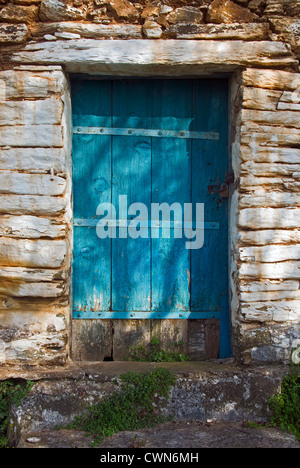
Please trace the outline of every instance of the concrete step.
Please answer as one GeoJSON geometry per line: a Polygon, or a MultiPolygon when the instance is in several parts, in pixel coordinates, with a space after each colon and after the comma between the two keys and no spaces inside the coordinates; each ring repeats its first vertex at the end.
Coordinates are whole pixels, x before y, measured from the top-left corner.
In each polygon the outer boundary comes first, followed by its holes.
{"type": "Polygon", "coordinates": [[[113,392],[117,388],[114,382],[120,375],[130,371],[147,372],[157,367],[167,368],[177,375],[177,383],[170,392],[170,399],[161,401],[165,415],[173,415],[175,421],[195,421],[204,422],[208,420],[225,421],[234,421],[265,420],[270,415],[267,403],[268,397],[279,391],[282,377],[289,370],[284,366],[241,367],[230,361],[220,361],[187,362],[179,363],[149,363],[131,362],[71,363],[64,368],[31,370],[5,369],[0,370],[0,381],[9,378],[21,378],[35,381],[31,391],[18,408],[13,407],[10,416],[10,442],[16,445],[25,434],[54,429],[56,426],[65,425],[72,421],[75,416],[86,412],[89,406],[96,403],[113,392]]]}

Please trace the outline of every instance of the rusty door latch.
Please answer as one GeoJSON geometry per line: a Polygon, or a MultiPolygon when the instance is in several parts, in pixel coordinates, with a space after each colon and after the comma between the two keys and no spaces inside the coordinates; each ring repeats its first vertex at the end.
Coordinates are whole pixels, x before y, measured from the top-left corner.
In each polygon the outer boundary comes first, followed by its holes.
{"type": "Polygon", "coordinates": [[[208,193],[211,194],[218,194],[222,198],[228,198],[229,196],[229,185],[233,183],[234,181],[234,174],[232,170],[226,177],[224,183],[220,185],[209,185],[208,188],[208,193]]]}
{"type": "Polygon", "coordinates": [[[218,195],[222,198],[228,198],[229,196],[229,188],[227,184],[225,183],[221,184],[223,185],[209,185],[208,188],[208,193],[211,194],[220,194],[218,195]]]}

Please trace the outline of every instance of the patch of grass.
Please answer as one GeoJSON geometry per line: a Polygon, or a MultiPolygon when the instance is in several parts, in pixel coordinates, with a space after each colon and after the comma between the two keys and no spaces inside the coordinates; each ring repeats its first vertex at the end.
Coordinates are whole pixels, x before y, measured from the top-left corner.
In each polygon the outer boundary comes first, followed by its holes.
{"type": "Polygon", "coordinates": [[[285,431],[288,431],[294,435],[300,442],[300,370],[299,366],[295,367],[290,374],[283,377],[281,388],[281,392],[272,396],[268,401],[269,406],[273,413],[271,420],[272,425],[279,427],[285,431]]]}
{"type": "Polygon", "coordinates": [[[29,393],[32,387],[33,382],[29,381],[25,381],[17,384],[14,380],[8,380],[0,382],[0,448],[7,448],[7,432],[9,420],[9,411],[12,404],[19,406],[22,401],[29,393]]]}
{"type": "Polygon", "coordinates": [[[94,437],[94,441],[93,445],[97,445],[102,442],[105,437],[109,437],[121,431],[134,430],[150,427],[156,424],[169,420],[164,417],[158,405],[158,401],[160,397],[168,398],[169,391],[176,382],[176,378],[173,373],[165,369],[155,369],[147,374],[141,373],[130,372],[120,376],[121,386],[120,390],[116,391],[99,403],[89,408],[88,414],[76,417],[73,422],[65,427],[68,429],[76,429],[81,430],[94,437]]]}
{"type": "MultiPolygon", "coordinates": [[[[190,357],[182,353],[174,351],[161,349],[160,341],[154,336],[148,346],[142,345],[135,347],[129,347],[129,360],[140,362],[180,362],[189,361],[190,357]]],[[[178,343],[177,346],[181,344],[182,343],[178,343]]]]}

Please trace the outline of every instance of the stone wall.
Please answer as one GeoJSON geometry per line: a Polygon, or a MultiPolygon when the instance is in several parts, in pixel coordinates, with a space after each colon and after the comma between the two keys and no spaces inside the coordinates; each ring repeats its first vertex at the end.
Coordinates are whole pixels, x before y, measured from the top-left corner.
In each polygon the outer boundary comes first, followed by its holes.
{"type": "Polygon", "coordinates": [[[66,132],[65,115],[69,106],[66,94],[68,83],[60,67],[28,67],[0,72],[0,87],[4,98],[0,104],[0,278],[0,362],[5,363],[13,362],[22,363],[58,364],[66,362],[69,334],[69,294],[70,246],[69,242],[70,220],[69,200],[70,186],[66,152],[68,146],[66,132]]]}
{"type": "Polygon", "coordinates": [[[289,43],[294,51],[299,54],[300,41],[299,36],[299,25],[300,5],[299,0],[146,0],[131,1],[127,0],[11,0],[0,0],[0,44],[16,44],[32,40],[36,41],[43,40],[53,41],[61,39],[96,38],[136,38],[141,37],[155,39],[159,38],[196,39],[227,39],[260,40],[269,38],[273,40],[283,40],[289,43]]]}
{"type": "Polygon", "coordinates": [[[98,75],[171,76],[206,75],[225,72],[231,75],[231,118],[232,164],[236,182],[231,190],[230,241],[230,277],[233,342],[235,357],[243,362],[287,362],[293,342],[299,338],[300,230],[299,188],[300,184],[300,0],[165,0],[161,1],[95,0],[62,1],[54,0],[0,0],[0,36],[1,58],[0,86],[0,361],[4,364],[64,364],[69,357],[70,327],[71,199],[71,172],[69,74],[81,72],[98,75]]]}

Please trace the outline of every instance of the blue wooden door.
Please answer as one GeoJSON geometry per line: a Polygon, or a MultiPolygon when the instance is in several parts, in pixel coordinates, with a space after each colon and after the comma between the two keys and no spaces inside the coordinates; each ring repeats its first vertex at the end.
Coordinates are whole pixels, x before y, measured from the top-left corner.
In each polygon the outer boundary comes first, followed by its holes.
{"type": "Polygon", "coordinates": [[[73,115],[73,186],[74,218],[73,295],[73,319],[142,319],[203,319],[214,318],[220,320],[220,357],[230,356],[230,326],[228,304],[228,199],[220,195],[220,187],[228,174],[228,92],[226,80],[125,80],[77,80],[72,83],[73,115]],[[195,206],[202,204],[204,208],[204,242],[202,248],[187,248],[187,237],[179,235],[177,219],[170,219],[168,236],[163,232],[162,223],[153,223],[151,216],[153,204],[180,205],[183,215],[185,206],[192,206],[192,228],[195,220],[195,206]],[[138,214],[140,219],[138,228],[142,230],[136,237],[129,235],[128,225],[138,214]],[[100,238],[97,226],[101,217],[108,220],[107,237],[100,238]],[[99,205],[109,207],[114,206],[118,219],[126,219],[127,225],[121,224],[109,210],[97,212],[99,205]],[[130,215],[129,207],[136,202],[145,206],[147,211],[134,213],[134,204],[130,215]]]}

